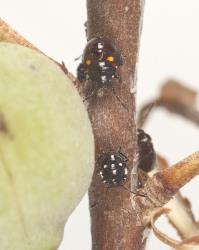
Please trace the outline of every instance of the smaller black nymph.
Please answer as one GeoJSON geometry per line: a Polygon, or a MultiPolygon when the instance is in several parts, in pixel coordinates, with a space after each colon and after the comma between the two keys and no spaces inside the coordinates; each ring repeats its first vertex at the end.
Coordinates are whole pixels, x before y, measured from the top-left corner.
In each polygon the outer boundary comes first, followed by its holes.
{"type": "Polygon", "coordinates": [[[138,162],[138,167],[146,172],[150,172],[155,167],[156,157],[156,153],[154,149],[151,137],[145,131],[141,129],[137,129],[138,147],[138,156],[139,154],[138,162]]]}
{"type": "Polygon", "coordinates": [[[128,161],[127,157],[120,152],[114,153],[116,152],[111,152],[109,153],[103,153],[98,160],[98,173],[103,183],[108,185],[111,186],[115,186],[120,185],[126,181],[127,179],[128,174],[128,170],[127,161],[128,161]]]}

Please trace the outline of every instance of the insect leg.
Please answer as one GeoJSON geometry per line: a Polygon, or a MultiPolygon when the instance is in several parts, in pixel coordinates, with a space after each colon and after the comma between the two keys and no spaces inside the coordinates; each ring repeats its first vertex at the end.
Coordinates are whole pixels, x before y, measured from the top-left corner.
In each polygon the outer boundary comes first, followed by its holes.
{"type": "Polygon", "coordinates": [[[94,88],[83,100],[83,102],[87,101],[89,99],[93,96],[96,91],[96,88],[94,88]]]}
{"type": "Polygon", "coordinates": [[[119,97],[117,95],[113,87],[112,88],[113,92],[118,101],[119,101],[124,109],[128,112],[129,112],[129,110],[119,97]]]}

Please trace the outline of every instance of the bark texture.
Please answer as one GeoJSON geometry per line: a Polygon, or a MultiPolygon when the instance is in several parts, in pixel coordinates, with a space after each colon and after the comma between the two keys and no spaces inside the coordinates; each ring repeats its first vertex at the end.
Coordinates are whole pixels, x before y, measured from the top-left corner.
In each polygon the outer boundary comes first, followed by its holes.
{"type": "MultiPolygon", "coordinates": [[[[124,60],[124,65],[120,68],[121,84],[116,80],[113,80],[112,85],[99,90],[97,94],[88,99],[88,110],[92,124],[95,138],[96,154],[96,164],[100,155],[104,152],[116,152],[121,151],[128,159],[128,165],[131,172],[133,168],[136,176],[136,132],[135,109],[136,65],[137,61],[144,3],[139,0],[87,0],[88,13],[87,32],[88,40],[94,37],[100,37],[110,39],[122,53],[124,60]],[[121,100],[120,102],[116,96],[121,100]]],[[[137,250],[144,249],[145,243],[143,236],[144,227],[135,225],[136,217],[136,211],[132,208],[130,191],[131,185],[131,178],[124,184],[125,188],[123,186],[108,188],[101,182],[100,178],[95,171],[89,194],[90,198],[93,250],[110,250],[114,249],[121,250],[137,250]]]]}

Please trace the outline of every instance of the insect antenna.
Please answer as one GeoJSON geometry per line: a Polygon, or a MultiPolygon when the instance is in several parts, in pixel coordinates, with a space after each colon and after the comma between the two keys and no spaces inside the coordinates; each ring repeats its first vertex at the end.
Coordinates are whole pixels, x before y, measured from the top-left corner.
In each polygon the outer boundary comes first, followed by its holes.
{"type": "Polygon", "coordinates": [[[145,124],[150,114],[156,105],[156,101],[157,100],[153,101],[143,107],[140,111],[137,118],[137,124],[139,128],[142,128],[145,124]]]}
{"type": "Polygon", "coordinates": [[[89,99],[93,96],[96,91],[96,88],[94,88],[83,100],[83,102],[87,101],[89,99]]]}
{"type": "Polygon", "coordinates": [[[121,187],[133,194],[139,196],[143,197],[147,197],[147,195],[138,191],[134,191],[130,190],[124,186],[125,185],[120,184],[121,187]]]}
{"type": "Polygon", "coordinates": [[[116,93],[114,88],[112,87],[113,92],[118,101],[119,101],[124,109],[128,112],[129,112],[129,109],[127,107],[122,101],[116,93]]]}
{"type": "MultiPolygon", "coordinates": [[[[147,195],[138,191],[139,192],[135,191],[132,191],[125,187],[125,186],[121,184],[118,186],[116,187],[121,187],[132,194],[136,195],[137,196],[143,197],[147,197],[147,195]]],[[[113,187],[107,187],[106,191],[104,196],[106,200],[105,205],[106,208],[107,199],[106,199],[108,191],[111,189],[109,188],[115,188],[113,187]]],[[[96,207],[99,203],[100,202],[98,199],[98,201],[92,204],[92,206],[91,204],[89,208],[92,209],[96,207]]],[[[102,197],[101,202],[103,199],[102,197]]]]}
{"type": "Polygon", "coordinates": [[[68,74],[68,70],[65,65],[64,61],[61,62],[61,67],[63,71],[67,76],[68,74]]]}
{"type": "Polygon", "coordinates": [[[82,55],[79,56],[74,59],[74,61],[78,61],[79,60],[82,58],[82,55]]]}

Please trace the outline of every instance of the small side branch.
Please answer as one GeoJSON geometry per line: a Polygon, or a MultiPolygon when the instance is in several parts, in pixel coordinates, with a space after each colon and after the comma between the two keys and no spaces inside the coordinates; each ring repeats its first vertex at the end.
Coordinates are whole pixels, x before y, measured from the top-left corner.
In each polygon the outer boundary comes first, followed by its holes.
{"type": "Polygon", "coordinates": [[[161,172],[158,172],[148,179],[144,185],[143,192],[147,194],[146,200],[141,197],[135,197],[136,201],[137,201],[138,205],[137,209],[140,210],[142,220],[144,217],[144,223],[147,224],[150,218],[150,214],[156,209],[164,206],[168,201],[172,199],[175,194],[186,184],[193,178],[199,174],[199,151],[198,151],[171,167],[163,169],[161,172]]]}
{"type": "Polygon", "coordinates": [[[150,101],[143,106],[139,113],[138,118],[138,127],[142,128],[146,121],[151,112],[149,111],[154,110],[157,108],[164,108],[173,113],[178,114],[182,116],[196,124],[198,127],[199,125],[199,107],[197,107],[197,105],[198,93],[195,91],[191,89],[186,87],[177,81],[169,80],[162,86],[160,96],[155,99],[150,101]]]}
{"type": "MultiPolygon", "coordinates": [[[[176,230],[178,234],[181,238],[183,240],[187,239],[196,235],[199,235],[199,224],[195,219],[192,210],[191,205],[188,199],[182,196],[181,192],[177,192],[173,199],[172,199],[163,207],[169,209],[169,213],[166,214],[168,218],[169,222],[176,230]]],[[[168,162],[162,156],[158,155],[157,160],[158,158],[158,170],[161,171],[164,169],[168,168],[168,162]]]]}

